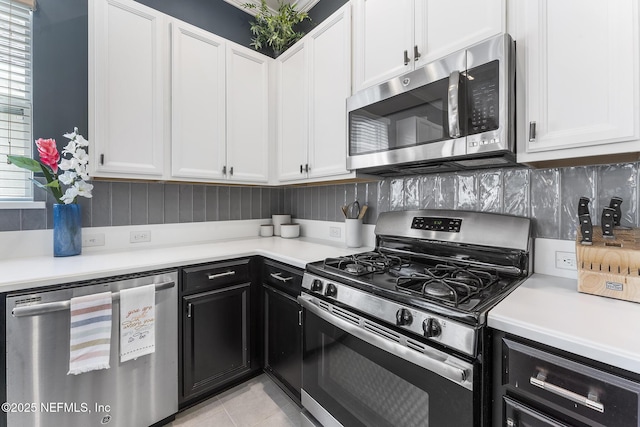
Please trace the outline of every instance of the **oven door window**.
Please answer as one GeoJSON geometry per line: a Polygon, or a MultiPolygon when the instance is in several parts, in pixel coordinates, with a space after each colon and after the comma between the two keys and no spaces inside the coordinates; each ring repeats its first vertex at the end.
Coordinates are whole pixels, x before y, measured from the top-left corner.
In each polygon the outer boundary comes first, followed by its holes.
{"type": "MultiPolygon", "coordinates": [[[[449,78],[445,78],[353,111],[349,112],[349,127],[350,131],[349,146],[349,156],[385,151],[441,141],[450,139],[449,135],[448,112],[448,98],[449,78]]],[[[461,115],[464,108],[464,103],[460,103],[461,115]]]]}
{"type": "Polygon", "coordinates": [[[303,390],[337,419],[343,426],[362,426],[399,427],[406,426],[454,426],[458,427],[473,426],[473,392],[434,373],[389,353],[351,335],[306,310],[305,327],[303,380],[303,390]]]}

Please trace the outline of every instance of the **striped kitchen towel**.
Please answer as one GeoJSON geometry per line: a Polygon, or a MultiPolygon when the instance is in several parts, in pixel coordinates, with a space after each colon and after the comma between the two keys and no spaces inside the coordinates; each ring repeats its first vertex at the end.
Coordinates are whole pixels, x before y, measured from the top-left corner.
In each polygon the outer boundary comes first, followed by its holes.
{"type": "Polygon", "coordinates": [[[79,297],[71,298],[70,347],[70,353],[69,374],[75,375],[89,371],[109,368],[109,359],[111,346],[112,308],[112,298],[111,291],[79,297]]]}

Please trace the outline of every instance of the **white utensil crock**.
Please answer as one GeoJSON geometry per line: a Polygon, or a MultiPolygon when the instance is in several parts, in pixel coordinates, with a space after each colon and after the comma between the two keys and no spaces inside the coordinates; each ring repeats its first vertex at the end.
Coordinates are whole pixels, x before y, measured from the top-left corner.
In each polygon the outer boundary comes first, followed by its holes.
{"type": "Polygon", "coordinates": [[[347,247],[356,248],[362,246],[362,219],[345,219],[345,242],[347,247]]]}
{"type": "Polygon", "coordinates": [[[272,214],[272,219],[274,230],[274,232],[273,230],[275,236],[280,236],[281,234],[281,225],[287,223],[291,223],[291,215],[278,214],[274,214],[273,216],[272,214]]]}

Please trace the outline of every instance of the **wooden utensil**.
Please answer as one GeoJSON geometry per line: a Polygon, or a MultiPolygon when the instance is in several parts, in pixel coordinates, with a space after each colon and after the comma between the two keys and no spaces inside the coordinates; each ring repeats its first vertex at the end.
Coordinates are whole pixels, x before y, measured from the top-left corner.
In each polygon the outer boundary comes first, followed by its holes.
{"type": "Polygon", "coordinates": [[[348,219],[347,212],[347,206],[345,205],[343,206],[341,206],[342,211],[346,219],[347,217],[348,219]]]}
{"type": "Polygon", "coordinates": [[[358,216],[358,219],[363,219],[364,216],[368,208],[368,206],[366,205],[362,206],[362,207],[358,216]]]}

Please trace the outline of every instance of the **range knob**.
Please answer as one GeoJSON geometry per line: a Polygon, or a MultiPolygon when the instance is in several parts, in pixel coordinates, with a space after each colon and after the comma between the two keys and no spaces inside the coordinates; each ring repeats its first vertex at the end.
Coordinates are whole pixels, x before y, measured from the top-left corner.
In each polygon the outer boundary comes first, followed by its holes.
{"type": "Polygon", "coordinates": [[[403,309],[399,309],[396,313],[396,324],[399,326],[406,326],[411,325],[411,324],[413,320],[411,313],[408,309],[402,308],[403,309]]]}
{"type": "Polygon", "coordinates": [[[334,284],[328,283],[325,290],[325,296],[330,297],[336,297],[337,295],[337,288],[334,284]]]}
{"type": "Polygon", "coordinates": [[[321,293],[323,289],[323,282],[319,279],[314,279],[311,285],[311,291],[315,292],[319,292],[321,293]]]}
{"type": "Polygon", "coordinates": [[[440,324],[437,319],[433,318],[429,318],[423,321],[423,329],[425,337],[436,337],[440,335],[442,331],[440,324]]]}

